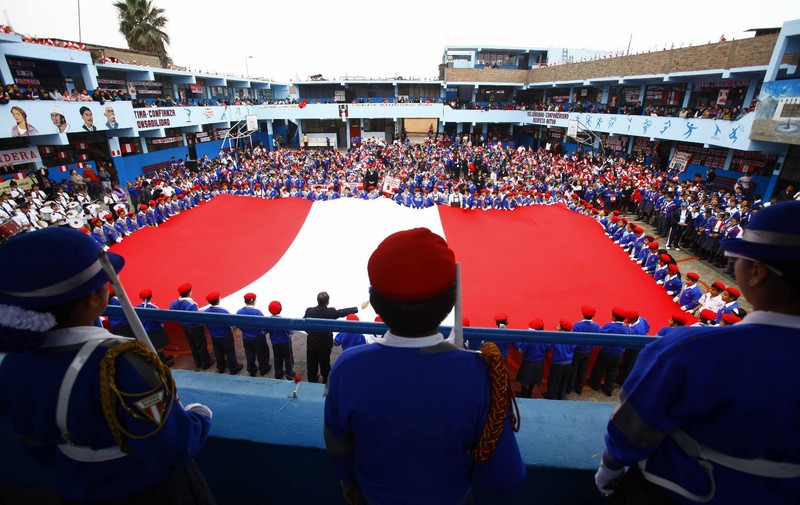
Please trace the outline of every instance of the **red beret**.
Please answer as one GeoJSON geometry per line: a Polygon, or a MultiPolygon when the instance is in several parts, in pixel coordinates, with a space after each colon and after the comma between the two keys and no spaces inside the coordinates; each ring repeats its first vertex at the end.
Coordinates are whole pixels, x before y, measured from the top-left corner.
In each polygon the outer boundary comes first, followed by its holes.
{"type": "Polygon", "coordinates": [[[612,222],[618,222],[620,220],[618,216],[612,216],[612,219],[611,217],[612,222]]]}
{"type": "Polygon", "coordinates": [[[109,295],[114,295],[115,293],[113,285],[110,282],[106,285],[108,285],[108,289],[109,295]]]}
{"type": "Polygon", "coordinates": [[[208,302],[220,301],[220,293],[215,291],[213,291],[209,293],[205,297],[208,302]]]}
{"type": "Polygon", "coordinates": [[[494,318],[495,322],[506,321],[508,320],[508,315],[505,313],[502,312],[500,313],[495,314],[494,318]]]}
{"type": "Polygon", "coordinates": [[[90,230],[86,227],[83,227],[78,230],[84,233],[88,233],[89,231],[90,230]]]}
{"type": "Polygon", "coordinates": [[[149,205],[155,205],[158,203],[154,200],[149,200],[149,205]]]}
{"type": "Polygon", "coordinates": [[[135,216],[135,213],[132,211],[131,211],[126,214],[129,216],[135,216]]]}
{"type": "Polygon", "coordinates": [[[644,230],[640,227],[639,226],[635,226],[634,228],[634,232],[637,234],[639,234],[643,233],[644,230]]]}
{"type": "Polygon", "coordinates": [[[375,321],[376,322],[383,322],[383,320],[380,316],[376,316],[375,321]]]}
{"type": "Polygon", "coordinates": [[[720,319],[728,324],[734,324],[742,320],[741,318],[737,316],[732,313],[723,313],[720,319]]]}
{"type": "Polygon", "coordinates": [[[152,291],[149,289],[142,289],[139,294],[139,298],[143,300],[149,298],[153,297],[152,291]]]}
{"type": "Polygon", "coordinates": [[[673,263],[668,266],[668,270],[674,273],[679,273],[680,271],[680,269],[678,265],[673,263]]]}
{"type": "Polygon", "coordinates": [[[594,317],[596,314],[596,310],[594,307],[587,305],[583,305],[580,310],[581,310],[582,315],[585,317],[594,317]]]}
{"type": "Polygon", "coordinates": [[[705,320],[710,321],[716,320],[716,318],[717,314],[712,310],[708,309],[703,309],[700,314],[700,317],[705,320]]]}
{"type": "Polygon", "coordinates": [[[672,319],[676,323],[679,325],[684,326],[688,323],[688,317],[686,313],[680,312],[682,313],[677,313],[673,314],[672,319]]]}
{"type": "Polygon", "coordinates": [[[425,228],[417,228],[394,233],[383,240],[372,254],[368,262],[368,274],[371,285],[377,294],[391,301],[406,302],[429,300],[445,292],[455,281],[456,271],[455,256],[444,239],[425,228]]]}
{"type": "Polygon", "coordinates": [[[107,221],[113,221],[114,219],[113,215],[109,213],[110,214],[106,214],[102,217],[107,221]]]}
{"type": "Polygon", "coordinates": [[[560,319],[559,321],[559,325],[563,331],[571,331],[573,326],[573,324],[569,321],[565,319],[560,319]]]}
{"type": "Polygon", "coordinates": [[[185,194],[183,193],[177,195],[178,199],[182,199],[181,200],[185,198],[185,194]]]}
{"type": "Polygon", "coordinates": [[[534,318],[536,319],[531,320],[528,325],[530,329],[538,330],[542,330],[544,328],[544,324],[543,320],[539,318],[534,318]]]}
{"type": "Polygon", "coordinates": [[[614,216],[617,216],[621,214],[621,211],[619,210],[613,210],[612,213],[614,216]]]}
{"type": "Polygon", "coordinates": [[[280,302],[278,301],[271,301],[268,307],[269,312],[273,315],[275,315],[279,314],[282,310],[282,306],[280,302]]]}
{"type": "Polygon", "coordinates": [[[659,257],[660,260],[666,263],[669,263],[671,260],[671,256],[670,256],[667,254],[663,254],[659,255],[659,257]]]}
{"type": "Polygon", "coordinates": [[[148,206],[144,204],[140,204],[139,207],[140,210],[147,210],[148,208],[148,206]]]}
{"type": "Polygon", "coordinates": [[[715,282],[710,285],[720,291],[724,291],[726,288],[726,287],[722,282],[718,281],[715,282]]]}
{"type": "Polygon", "coordinates": [[[346,316],[346,320],[355,321],[360,321],[360,320],[356,314],[349,314],[346,316]]]}
{"type": "Polygon", "coordinates": [[[627,225],[628,224],[628,220],[626,218],[622,218],[621,217],[620,222],[622,222],[622,223],[627,225]]]}
{"type": "Polygon", "coordinates": [[[648,247],[652,250],[657,250],[659,246],[659,243],[657,242],[651,242],[648,247]]]}
{"type": "Polygon", "coordinates": [[[699,278],[700,278],[698,274],[694,272],[690,272],[686,274],[686,278],[695,281],[699,280],[699,278]]]}
{"type": "Polygon", "coordinates": [[[626,318],[628,317],[628,311],[620,307],[616,306],[612,308],[612,315],[619,317],[626,318]]]}
{"type": "Polygon", "coordinates": [[[727,289],[728,293],[736,298],[738,298],[741,296],[741,292],[737,289],[734,287],[728,287],[727,289]]]}
{"type": "Polygon", "coordinates": [[[189,283],[183,283],[177,287],[177,291],[180,293],[188,292],[192,289],[192,285],[189,283]]]}
{"type": "Polygon", "coordinates": [[[470,325],[470,321],[468,318],[464,317],[463,319],[462,317],[462,326],[465,327],[469,327],[470,325]]]}
{"type": "Polygon", "coordinates": [[[627,310],[626,318],[631,320],[635,320],[639,318],[639,316],[638,311],[634,310],[629,310],[628,312],[627,310]]]}
{"type": "Polygon", "coordinates": [[[256,294],[252,293],[246,293],[244,296],[244,298],[245,302],[249,301],[253,301],[257,299],[256,294]]]}

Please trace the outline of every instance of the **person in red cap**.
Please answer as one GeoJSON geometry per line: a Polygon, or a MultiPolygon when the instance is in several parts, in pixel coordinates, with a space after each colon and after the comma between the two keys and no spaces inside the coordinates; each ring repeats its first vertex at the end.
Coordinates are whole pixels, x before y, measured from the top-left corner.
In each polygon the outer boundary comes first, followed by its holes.
{"type": "MultiPolygon", "coordinates": [[[[515,343],[515,346],[522,355],[522,360],[517,374],[516,379],[521,385],[520,398],[534,398],[534,391],[536,386],[542,384],[545,357],[549,350],[549,344],[533,342],[515,343]]],[[[528,325],[529,329],[535,331],[539,331],[544,329],[544,324],[541,319],[537,318],[530,321],[528,325]]],[[[505,328],[505,322],[502,326],[498,325],[501,328],[505,328]]],[[[505,361],[506,356],[502,357],[505,361]]]]}
{"type": "MultiPolygon", "coordinates": [[[[574,350],[572,366],[571,368],[572,386],[575,392],[580,395],[586,383],[589,362],[593,349],[593,345],[577,345],[574,350]]],[[[585,333],[600,333],[601,326],[593,320],[596,314],[596,309],[588,305],[584,305],[580,308],[583,319],[573,324],[571,331],[585,333]]]]}
{"type": "MultiPolygon", "coordinates": [[[[796,393],[800,385],[797,363],[800,344],[800,202],[774,204],[754,214],[741,238],[720,241],[727,257],[735,259],[736,282],[754,309],[744,320],[731,326],[674,328],[665,336],[644,347],[608,423],[602,462],[594,480],[602,494],[613,494],[615,503],[772,503],[791,504],[800,502],[800,430],[796,430],[800,406],[796,393]]],[[[717,314],[705,315],[713,320],[717,314]]]]}
{"type": "MultiPolygon", "coordinates": [[[[142,319],[142,325],[162,362],[171,368],[175,364],[173,356],[166,356],[162,349],[169,344],[169,339],[163,327],[163,322],[149,319],[142,319]]],[[[156,305],[151,302],[154,293],[149,289],[142,289],[139,294],[139,298],[143,301],[136,307],[148,309],[159,309],[156,305]]]]}
{"type": "MultiPolygon", "coordinates": [[[[294,362],[293,358],[292,339],[292,332],[287,330],[271,328],[267,330],[269,332],[274,359],[275,379],[281,379],[294,380],[295,374],[293,367],[294,362]]],[[[282,304],[278,301],[271,301],[268,307],[271,317],[280,317],[282,310],[282,304]]]]}
{"type": "MultiPolygon", "coordinates": [[[[625,350],[624,346],[613,345],[602,346],[590,375],[589,383],[590,387],[596,391],[602,389],[607,396],[612,396],[616,377],[619,369],[621,358],[625,350]]],[[[623,323],[628,315],[628,311],[619,307],[612,308],[612,320],[601,327],[600,333],[611,334],[630,335],[630,328],[623,323]]]]}
{"type": "Polygon", "coordinates": [[[665,253],[661,253],[658,257],[658,262],[655,270],[653,276],[657,284],[662,285],[669,271],[668,268],[674,261],[670,255],[665,253]]]}
{"type": "Polygon", "coordinates": [[[672,328],[687,326],[689,323],[689,315],[685,313],[675,313],[669,320],[667,325],[663,327],[657,332],[657,336],[662,337],[667,335],[672,328]]]}
{"type": "Polygon", "coordinates": [[[702,296],[698,283],[700,276],[694,272],[690,272],[686,274],[683,286],[679,294],[677,294],[672,300],[678,303],[683,311],[693,312],[695,308],[699,306],[699,302],[702,296]]]}
{"type": "Polygon", "coordinates": [[[729,326],[737,323],[743,320],[739,317],[733,312],[729,312],[722,315],[719,325],[722,326],[729,326]]]}
{"type": "MultiPolygon", "coordinates": [[[[627,378],[634,365],[641,350],[641,347],[626,348],[621,360],[618,373],[615,382],[621,386],[627,378]]],[[[637,310],[628,310],[626,316],[625,323],[629,328],[631,335],[636,335],[645,336],[650,330],[650,325],[647,319],[641,316],[637,310]]]]}
{"type": "Polygon", "coordinates": [[[683,282],[681,278],[680,269],[676,263],[671,263],[668,267],[668,272],[663,285],[668,295],[673,297],[678,295],[683,286],[683,282]]]}
{"type": "MultiPolygon", "coordinates": [[[[333,345],[333,335],[331,331],[308,330],[307,335],[307,358],[308,382],[318,383],[320,375],[323,383],[327,384],[329,374],[331,369],[330,358],[333,345]]],[[[332,319],[338,319],[358,312],[359,307],[351,307],[343,309],[337,309],[328,306],[330,299],[328,292],[320,292],[317,296],[317,306],[306,308],[303,318],[332,319]]],[[[365,309],[369,304],[368,300],[361,304],[361,309],[365,309]]]]}
{"type": "MultiPolygon", "coordinates": [[[[364,335],[360,333],[350,332],[339,332],[334,338],[334,345],[341,346],[344,351],[357,346],[367,344],[366,339],[364,335]]],[[[346,315],[346,320],[351,321],[359,321],[358,315],[353,314],[346,315]]]]}
{"type": "Polygon", "coordinates": [[[507,384],[507,374],[496,348],[487,344],[483,354],[462,350],[447,341],[437,329],[454,307],[456,296],[456,257],[445,241],[427,229],[419,228],[391,234],[375,249],[368,262],[371,304],[390,329],[377,344],[361,346],[340,355],[332,368],[325,405],[324,441],[341,479],[345,499],[350,503],[469,503],[474,484],[495,493],[509,493],[522,484],[526,471],[514,434],[509,407],[506,388],[492,388],[491,383],[507,384]],[[458,377],[458,387],[453,387],[453,377],[458,377]]]}
{"type": "MultiPolygon", "coordinates": [[[[265,330],[258,327],[240,327],[242,335],[242,342],[245,353],[247,369],[251,377],[255,377],[257,372],[264,376],[273,368],[270,364],[270,352],[267,343],[265,330]]],[[[265,316],[259,309],[255,308],[256,296],[254,293],[246,293],[243,298],[245,306],[238,310],[236,314],[263,317],[265,316]]]]}
{"type": "MultiPolygon", "coordinates": [[[[572,382],[570,379],[570,372],[574,354],[575,345],[571,344],[554,344],[551,346],[552,352],[552,360],[547,383],[547,390],[544,395],[544,398],[552,400],[564,400],[569,391],[572,389],[572,382]]],[[[557,331],[570,332],[574,325],[569,321],[565,319],[561,319],[558,324],[557,331]]]]}
{"type": "Polygon", "coordinates": [[[720,281],[716,281],[709,286],[709,291],[702,295],[694,312],[698,318],[700,312],[705,309],[709,309],[716,314],[724,305],[726,303],[722,299],[721,294],[726,288],[724,284],[720,281]]]}
{"type": "MultiPolygon", "coordinates": [[[[243,365],[238,362],[236,354],[233,335],[231,326],[220,324],[207,324],[206,328],[211,339],[217,365],[217,369],[219,373],[225,373],[226,367],[231,375],[236,375],[243,369],[243,365]]],[[[211,305],[204,310],[205,313],[222,314],[230,314],[230,312],[219,306],[220,302],[220,293],[213,291],[206,295],[206,300],[211,305]]]]}
{"type": "MultiPolygon", "coordinates": [[[[199,369],[206,370],[211,367],[214,363],[208,351],[208,343],[205,334],[205,330],[203,325],[198,323],[181,323],[188,344],[190,348],[195,365],[199,369]]],[[[191,297],[193,288],[191,283],[186,282],[177,287],[179,298],[170,303],[169,310],[180,311],[199,312],[198,305],[191,297]]]]}
{"type": "Polygon", "coordinates": [[[732,312],[739,307],[738,303],[738,299],[741,295],[740,291],[734,287],[729,286],[721,293],[721,298],[724,304],[717,313],[716,320],[716,324],[720,323],[723,314],[732,312]]]}

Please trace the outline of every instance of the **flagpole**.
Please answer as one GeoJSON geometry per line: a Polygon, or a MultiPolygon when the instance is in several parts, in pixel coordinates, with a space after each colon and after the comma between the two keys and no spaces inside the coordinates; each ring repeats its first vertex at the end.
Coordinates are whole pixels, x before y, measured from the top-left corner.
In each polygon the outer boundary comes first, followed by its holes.
{"type": "Polygon", "coordinates": [[[463,329],[462,304],[461,273],[460,263],[456,262],[456,301],[454,311],[454,317],[455,319],[453,328],[454,344],[456,347],[460,349],[464,347],[463,329]]]}

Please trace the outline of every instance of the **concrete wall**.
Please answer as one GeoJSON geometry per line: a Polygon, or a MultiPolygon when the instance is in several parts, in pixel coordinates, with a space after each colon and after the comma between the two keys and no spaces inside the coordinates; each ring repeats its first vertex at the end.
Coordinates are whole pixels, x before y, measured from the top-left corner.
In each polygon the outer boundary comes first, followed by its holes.
{"type": "MultiPolygon", "coordinates": [[[[220,505],[283,503],[314,504],[343,504],[337,475],[332,464],[325,454],[322,433],[324,400],[322,384],[302,383],[296,400],[287,398],[295,384],[277,380],[179,371],[173,371],[183,403],[202,402],[214,411],[214,422],[210,439],[197,459],[220,505]]],[[[505,499],[476,492],[476,504],[495,504],[602,503],[592,479],[604,446],[603,435],[613,404],[567,401],[523,400],[519,402],[523,427],[517,435],[523,457],[528,466],[528,476],[522,488],[505,499]]],[[[44,493],[54,482],[53,472],[38,465],[17,443],[6,419],[0,417],[0,441],[4,454],[0,461],[0,501],[6,497],[8,505],[30,503],[34,493],[44,493]]],[[[38,503],[47,503],[43,497],[38,503]]]]}

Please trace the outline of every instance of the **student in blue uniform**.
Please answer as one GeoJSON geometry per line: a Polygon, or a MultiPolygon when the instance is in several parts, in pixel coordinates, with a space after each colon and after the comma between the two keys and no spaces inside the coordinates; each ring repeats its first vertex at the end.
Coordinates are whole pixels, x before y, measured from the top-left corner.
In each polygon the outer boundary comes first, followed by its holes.
{"type": "Polygon", "coordinates": [[[474,484],[494,493],[510,493],[524,481],[525,469],[515,438],[508,396],[506,371],[494,345],[487,345],[482,355],[460,349],[445,341],[438,327],[455,304],[456,257],[442,238],[423,228],[390,234],[378,247],[368,262],[371,304],[390,329],[376,344],[360,346],[340,355],[331,372],[325,404],[325,443],[339,474],[345,498],[349,503],[414,503],[418,505],[471,502],[471,489],[474,484]],[[490,375],[501,385],[492,390],[490,375]],[[494,430],[483,431],[488,418],[494,430]],[[458,387],[452,387],[453,376],[458,378],[458,387]]]}
{"type": "MultiPolygon", "coordinates": [[[[270,364],[270,352],[267,344],[265,331],[259,327],[240,327],[242,334],[242,342],[245,353],[247,365],[247,370],[251,376],[255,377],[257,372],[264,377],[272,368],[270,364]]],[[[255,308],[256,296],[254,293],[246,293],[244,297],[245,306],[238,310],[236,314],[262,317],[265,315],[259,309],[255,308]]]]}
{"type": "MultiPolygon", "coordinates": [[[[334,338],[334,345],[341,346],[344,351],[357,346],[367,344],[364,334],[349,332],[339,332],[334,338]]],[[[352,314],[348,314],[345,320],[354,321],[359,321],[358,315],[352,314]]]]}
{"type": "MultiPolygon", "coordinates": [[[[205,334],[204,325],[196,323],[182,323],[181,325],[192,354],[195,364],[198,369],[206,370],[211,367],[214,362],[211,358],[207,348],[208,343],[205,334]]],[[[177,287],[179,298],[170,303],[169,310],[174,310],[196,312],[199,310],[198,305],[191,297],[193,288],[191,283],[183,283],[177,287]]]]}
{"type": "Polygon", "coordinates": [[[673,299],[673,300],[681,305],[681,310],[692,312],[699,306],[699,301],[702,297],[702,293],[697,283],[700,279],[699,274],[692,272],[687,273],[681,292],[673,299]]]}
{"type": "MultiPolygon", "coordinates": [[[[616,376],[618,372],[621,359],[625,349],[624,346],[612,346],[608,345],[602,347],[598,355],[590,376],[590,386],[595,390],[602,390],[608,396],[612,396],[616,376]]],[[[612,308],[612,320],[601,327],[600,333],[630,335],[630,329],[624,324],[628,311],[619,307],[612,308]]]]}
{"type": "MultiPolygon", "coordinates": [[[[577,345],[574,350],[571,371],[574,391],[580,395],[586,382],[587,378],[588,365],[593,349],[593,345],[577,345]]],[[[571,330],[572,332],[593,333],[600,333],[600,325],[593,320],[596,314],[596,308],[584,304],[581,308],[581,312],[583,319],[574,323],[571,330]]]]}
{"type": "MultiPolygon", "coordinates": [[[[570,379],[570,372],[574,354],[575,345],[569,344],[553,344],[552,362],[548,377],[547,390],[544,397],[553,400],[564,400],[566,395],[571,389],[572,383],[570,379]]],[[[565,319],[561,319],[558,324],[558,331],[571,332],[573,325],[571,322],[565,319]]]]}
{"type": "MultiPolygon", "coordinates": [[[[549,350],[549,345],[545,343],[540,343],[527,342],[514,344],[522,355],[522,361],[519,368],[516,379],[521,385],[520,398],[533,398],[534,389],[537,385],[541,385],[543,379],[544,359],[549,350]]],[[[529,329],[535,331],[540,331],[544,329],[544,323],[542,319],[536,318],[529,322],[529,329]]],[[[507,359],[506,355],[503,359],[507,359]]]]}
{"type": "MultiPolygon", "coordinates": [[[[271,328],[268,331],[272,345],[272,352],[274,359],[275,379],[284,379],[284,373],[287,380],[294,380],[295,374],[293,367],[294,362],[293,355],[291,331],[271,328]]],[[[278,317],[282,311],[282,304],[278,301],[271,301],[268,307],[271,317],[278,317]]]]}
{"type": "MultiPolygon", "coordinates": [[[[56,491],[64,503],[111,503],[214,504],[214,499],[193,459],[203,447],[211,425],[211,410],[200,404],[181,405],[170,372],[150,350],[133,340],[117,337],[95,325],[108,301],[108,278],[97,262],[101,247],[85,234],[66,228],[52,227],[14,237],[0,245],[0,263],[19,267],[0,276],[0,352],[8,352],[0,366],[0,414],[7,416],[18,439],[35,460],[55,470],[56,491]],[[54,250],[70,251],[52,262],[54,250]],[[101,393],[105,390],[120,391],[120,395],[101,393]]],[[[114,253],[107,254],[116,272],[122,268],[124,260],[114,253]]]]}
{"type": "Polygon", "coordinates": [[[716,504],[747,503],[792,504],[800,503],[800,432],[795,424],[800,414],[800,377],[795,368],[800,349],[800,202],[781,202],[756,212],[741,238],[721,241],[728,257],[735,258],[736,281],[755,310],[742,321],[731,326],[674,328],[664,337],[644,348],[625,386],[620,405],[613,411],[605,438],[606,447],[595,480],[602,494],[613,494],[611,502],[626,503],[634,497],[648,503],[703,503],[716,504]]]}
{"type": "MultiPolygon", "coordinates": [[[[211,339],[219,373],[225,373],[226,367],[232,375],[236,375],[242,370],[243,365],[238,362],[234,345],[234,340],[231,327],[223,324],[210,324],[205,326],[211,339]]],[[[203,311],[207,313],[226,314],[231,314],[227,310],[219,306],[220,300],[220,294],[214,291],[206,295],[206,299],[210,305],[203,311]]]]}
{"type": "Polygon", "coordinates": [[[739,307],[738,303],[738,299],[741,295],[740,291],[733,287],[727,287],[722,293],[721,297],[724,304],[722,308],[717,313],[716,324],[720,323],[723,314],[730,313],[739,307]]]}

